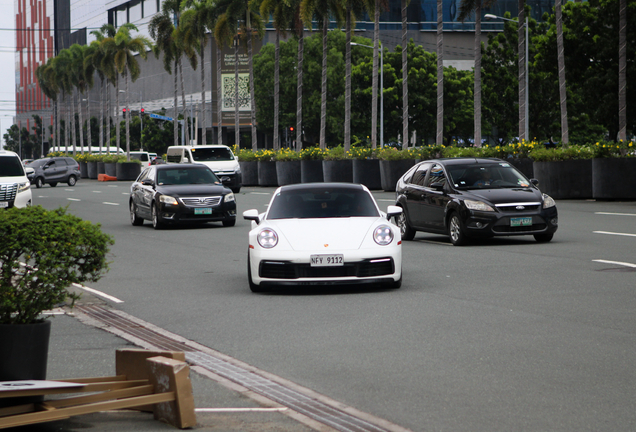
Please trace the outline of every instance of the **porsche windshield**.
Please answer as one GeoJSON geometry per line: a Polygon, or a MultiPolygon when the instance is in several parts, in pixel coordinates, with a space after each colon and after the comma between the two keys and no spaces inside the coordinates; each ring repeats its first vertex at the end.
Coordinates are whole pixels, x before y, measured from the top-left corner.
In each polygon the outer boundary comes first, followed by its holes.
{"type": "Polygon", "coordinates": [[[526,187],[530,186],[530,181],[513,166],[505,161],[500,163],[484,164],[448,165],[447,170],[451,178],[451,181],[455,188],[464,190],[471,189],[513,188],[526,187]]]}
{"type": "Polygon", "coordinates": [[[221,147],[219,148],[192,148],[191,151],[194,161],[201,162],[224,161],[230,161],[234,160],[233,154],[230,150],[226,148],[221,147]]]}
{"type": "Polygon", "coordinates": [[[378,217],[379,213],[372,198],[366,191],[347,189],[314,189],[310,190],[301,190],[285,191],[278,194],[273,201],[266,218],[270,219],[307,218],[330,218],[353,217],[378,217]]]}

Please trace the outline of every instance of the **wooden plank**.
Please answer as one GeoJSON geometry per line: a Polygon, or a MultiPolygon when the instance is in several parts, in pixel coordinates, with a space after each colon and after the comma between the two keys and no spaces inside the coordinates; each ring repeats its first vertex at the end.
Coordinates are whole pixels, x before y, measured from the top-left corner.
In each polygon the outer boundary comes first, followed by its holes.
{"type": "Polygon", "coordinates": [[[114,390],[123,388],[127,388],[144,385],[148,384],[149,380],[133,380],[131,381],[117,381],[95,382],[83,385],[81,387],[63,388],[30,389],[28,390],[19,390],[8,392],[0,397],[15,397],[32,396],[56,394],[69,393],[73,393],[92,392],[114,390]]]}
{"type": "Polygon", "coordinates": [[[149,379],[148,370],[146,362],[148,358],[160,356],[185,362],[185,353],[178,351],[147,350],[143,349],[134,349],[129,348],[125,349],[120,349],[116,350],[116,374],[126,376],[126,379],[131,380],[149,379]]]}
{"type": "Polygon", "coordinates": [[[139,396],[154,394],[154,389],[152,385],[148,385],[144,386],[139,386],[131,388],[111,391],[89,395],[55,400],[46,401],[46,405],[55,408],[62,408],[110,400],[114,400],[139,396]]]}
{"type": "Polygon", "coordinates": [[[162,393],[135,397],[112,401],[100,402],[72,407],[57,409],[49,411],[36,412],[1,418],[0,419],[0,429],[57,420],[65,419],[76,415],[80,415],[103,411],[120,409],[136,407],[141,405],[165,403],[175,399],[175,392],[162,393]]]}
{"type": "Polygon", "coordinates": [[[126,381],[127,377],[124,375],[117,375],[119,376],[101,377],[94,377],[76,378],[66,379],[52,380],[55,381],[61,382],[80,383],[86,383],[103,382],[122,381],[126,381]]]}
{"type": "Polygon", "coordinates": [[[194,407],[194,401],[191,382],[189,376],[189,366],[185,362],[163,357],[153,357],[146,360],[149,370],[149,378],[151,383],[154,387],[156,392],[172,392],[176,395],[174,400],[166,403],[162,403],[154,405],[154,415],[155,419],[165,422],[179,428],[187,428],[196,426],[196,417],[194,407]]]}

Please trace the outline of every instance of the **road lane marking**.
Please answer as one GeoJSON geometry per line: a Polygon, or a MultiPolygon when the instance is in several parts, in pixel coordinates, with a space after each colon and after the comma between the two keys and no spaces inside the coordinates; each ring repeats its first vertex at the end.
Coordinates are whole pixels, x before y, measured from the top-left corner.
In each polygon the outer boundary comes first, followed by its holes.
{"type": "Polygon", "coordinates": [[[262,192],[250,192],[250,194],[263,195],[270,195],[270,193],[262,192]]]}
{"type": "Polygon", "coordinates": [[[72,201],[81,201],[81,199],[71,198],[67,198],[67,200],[72,201]]]}
{"type": "Polygon", "coordinates": [[[102,191],[94,191],[96,190],[92,191],[94,193],[102,193],[102,191]]]}
{"type": "Polygon", "coordinates": [[[621,213],[603,212],[596,212],[594,214],[603,215],[607,215],[626,216],[636,216],[636,214],[628,213],[621,213]]]}
{"type": "Polygon", "coordinates": [[[119,203],[103,202],[103,204],[108,205],[118,206],[120,205],[119,203]]]}
{"type": "Polygon", "coordinates": [[[95,295],[111,301],[115,303],[124,303],[124,301],[117,298],[109,295],[102,292],[85,286],[77,283],[73,283],[72,285],[76,287],[91,293],[95,295]]]}
{"type": "Polygon", "coordinates": [[[633,268],[636,268],[636,264],[628,263],[624,262],[612,261],[596,259],[591,261],[608,264],[620,265],[633,268]]]}
{"type": "Polygon", "coordinates": [[[612,235],[623,236],[636,237],[636,234],[625,233],[621,233],[602,231],[593,231],[593,233],[599,234],[612,235]]]}

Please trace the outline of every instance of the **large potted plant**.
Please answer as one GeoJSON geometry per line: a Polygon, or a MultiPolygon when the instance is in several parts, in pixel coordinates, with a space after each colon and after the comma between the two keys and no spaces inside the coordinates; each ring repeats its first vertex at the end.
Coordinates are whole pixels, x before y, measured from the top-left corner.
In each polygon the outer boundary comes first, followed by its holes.
{"type": "Polygon", "coordinates": [[[103,156],[104,164],[104,173],[109,176],[116,177],[117,173],[117,163],[121,161],[121,162],[125,161],[125,156],[113,154],[103,156]]]}
{"type": "Polygon", "coordinates": [[[77,154],[73,157],[78,163],[80,167],[80,177],[83,178],[88,178],[88,164],[87,160],[88,154],[77,154]]]}
{"type": "Polygon", "coordinates": [[[398,180],[406,171],[412,167],[419,158],[415,151],[416,150],[401,150],[390,147],[386,147],[378,150],[378,157],[380,160],[380,164],[381,186],[383,190],[391,192],[394,191],[398,180]]]}
{"type": "Polygon", "coordinates": [[[301,170],[300,153],[289,148],[282,148],[275,154],[276,163],[277,182],[279,186],[291,184],[301,183],[301,170]]]}
{"type": "Polygon", "coordinates": [[[236,152],[241,170],[242,180],[242,186],[258,186],[258,163],[255,152],[250,149],[240,149],[236,152]]]}
{"type": "Polygon", "coordinates": [[[381,189],[381,180],[379,159],[375,155],[375,151],[368,147],[357,147],[351,147],[348,153],[348,157],[352,160],[352,170],[353,182],[362,184],[371,190],[376,190],[381,189]]]}
{"type": "Polygon", "coordinates": [[[325,153],[319,146],[314,146],[312,147],[305,148],[300,151],[301,183],[323,182],[324,179],[322,163],[325,153]]]}
{"type": "Polygon", "coordinates": [[[129,161],[125,160],[118,160],[116,167],[116,176],[118,181],[134,181],[139,175],[141,171],[141,161],[135,159],[129,161]]]}
{"type": "Polygon", "coordinates": [[[550,148],[538,147],[531,151],[530,155],[533,160],[533,170],[534,176],[539,182],[538,187],[545,193],[556,199],[588,199],[593,197],[592,157],[595,155],[589,146],[571,145],[573,146],[550,148]]]}
{"type": "Polygon", "coordinates": [[[100,160],[101,160],[101,155],[90,154],[86,156],[88,173],[88,178],[91,179],[97,179],[98,177],[98,169],[97,165],[100,160]]]}
{"type": "Polygon", "coordinates": [[[272,150],[263,149],[256,152],[256,158],[258,162],[258,181],[259,186],[278,186],[276,169],[275,152],[272,150]]]}
{"type": "Polygon", "coordinates": [[[634,155],[634,145],[631,141],[625,142],[620,141],[618,142],[598,142],[591,146],[594,152],[594,158],[592,161],[592,194],[594,199],[636,199],[636,155],[634,155]]]}
{"type": "Polygon", "coordinates": [[[13,208],[0,212],[0,303],[0,381],[45,379],[51,321],[46,320],[42,313],[68,301],[72,303],[78,296],[68,291],[70,284],[98,280],[108,268],[106,256],[113,241],[112,237],[101,232],[100,226],[67,213],[65,209],[47,210],[39,206],[13,208]]]}
{"type": "Polygon", "coordinates": [[[322,162],[324,181],[327,182],[346,182],[350,183],[353,182],[352,160],[348,158],[343,146],[339,144],[339,146],[329,148],[325,151],[324,158],[322,162]]]}

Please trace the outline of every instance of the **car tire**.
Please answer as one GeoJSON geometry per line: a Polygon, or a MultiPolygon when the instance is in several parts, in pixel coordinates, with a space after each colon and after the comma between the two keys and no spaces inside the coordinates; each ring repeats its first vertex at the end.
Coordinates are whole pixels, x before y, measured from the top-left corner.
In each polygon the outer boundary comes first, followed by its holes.
{"type": "Polygon", "coordinates": [[[248,251],[247,266],[248,282],[250,290],[255,293],[260,293],[265,291],[265,289],[260,286],[255,284],[252,279],[251,272],[251,267],[249,255],[248,251]]]}
{"type": "Polygon", "coordinates": [[[68,186],[72,187],[76,185],[77,180],[75,176],[70,176],[67,182],[68,186]]]}
{"type": "Polygon", "coordinates": [[[52,182],[48,184],[52,187],[56,187],[57,186],[57,182],[52,182]]]}
{"type": "Polygon", "coordinates": [[[227,219],[222,221],[223,226],[226,227],[231,227],[235,226],[236,222],[236,218],[230,218],[232,219],[227,219]]]}
{"type": "Polygon", "coordinates": [[[454,246],[460,246],[468,244],[468,239],[464,231],[463,223],[460,217],[457,212],[453,212],[449,218],[448,227],[448,234],[450,238],[451,242],[454,246]]]}
{"type": "Polygon", "coordinates": [[[37,177],[35,181],[36,188],[42,188],[44,184],[43,179],[41,177],[37,177]]]}
{"type": "Polygon", "coordinates": [[[551,241],[554,235],[553,233],[545,233],[543,234],[535,234],[534,237],[537,242],[542,243],[546,243],[551,241]]]}
{"type": "Polygon", "coordinates": [[[414,237],[416,232],[410,225],[404,209],[403,209],[402,213],[395,218],[396,225],[400,228],[402,240],[407,240],[405,241],[412,240],[414,237]]]}
{"type": "Polygon", "coordinates": [[[153,227],[155,230],[159,230],[163,228],[163,223],[159,220],[159,216],[157,210],[156,204],[154,203],[153,203],[151,208],[152,222],[153,227]]]}
{"type": "Polygon", "coordinates": [[[136,213],[136,206],[132,200],[129,207],[130,209],[130,214],[131,224],[134,226],[138,226],[143,225],[144,221],[144,219],[139,217],[136,213]]]}
{"type": "Polygon", "coordinates": [[[388,286],[388,288],[393,289],[398,289],[401,287],[402,283],[402,275],[399,280],[391,282],[388,286]]]}

